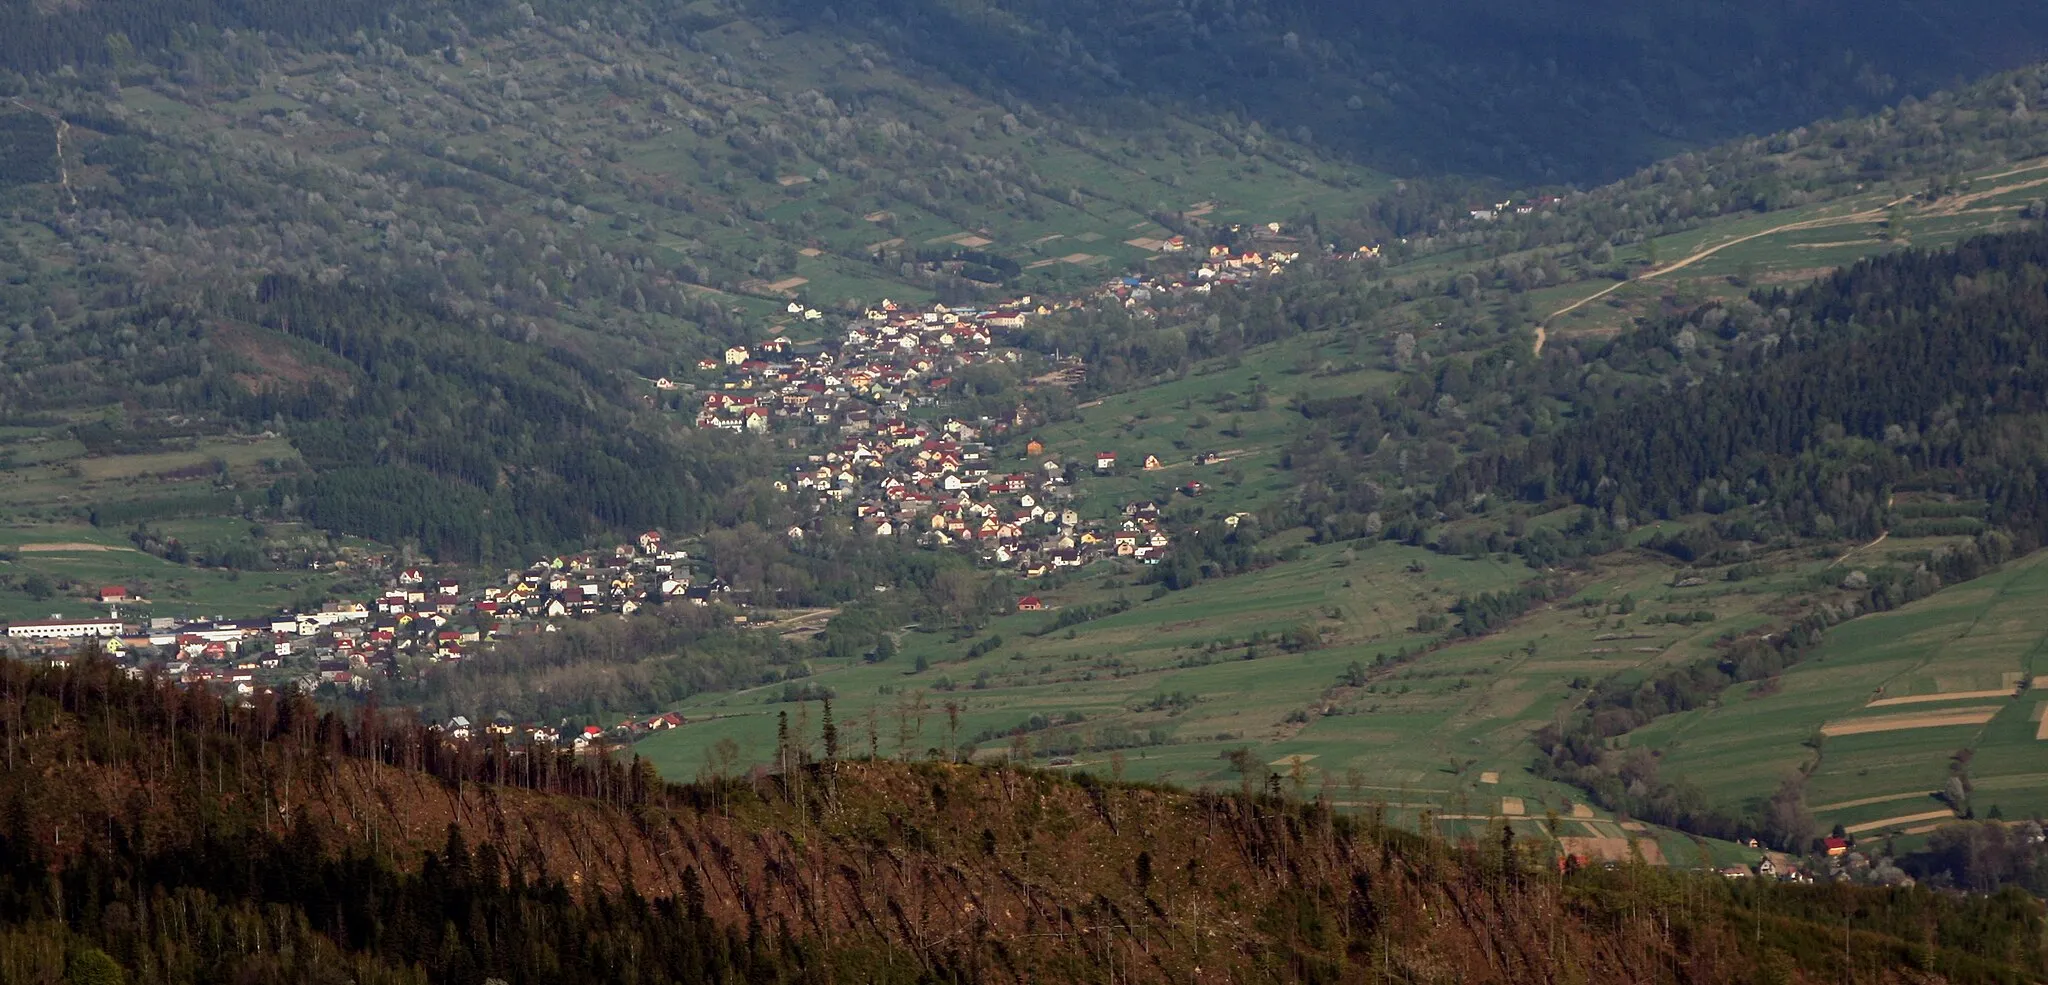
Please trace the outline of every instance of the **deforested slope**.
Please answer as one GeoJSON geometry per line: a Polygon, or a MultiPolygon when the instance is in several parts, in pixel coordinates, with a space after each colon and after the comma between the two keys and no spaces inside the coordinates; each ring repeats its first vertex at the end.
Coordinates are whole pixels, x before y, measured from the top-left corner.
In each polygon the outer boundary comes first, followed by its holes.
{"type": "Polygon", "coordinates": [[[238,710],[204,694],[126,679],[90,656],[71,668],[0,667],[6,867],[0,873],[0,959],[11,981],[49,981],[113,963],[132,981],[631,982],[746,980],[821,981],[1749,981],[1753,980],[2018,981],[2040,977],[2040,906],[2016,897],[1950,898],[1919,891],[1781,888],[1753,899],[1742,885],[1627,866],[1608,872],[1561,871],[1505,833],[1487,843],[1442,844],[1278,797],[1203,796],[993,767],[838,760],[837,731],[790,736],[779,771],[681,786],[664,783],[642,764],[447,741],[437,732],[368,714],[352,722],[265,693],[238,710]]]}

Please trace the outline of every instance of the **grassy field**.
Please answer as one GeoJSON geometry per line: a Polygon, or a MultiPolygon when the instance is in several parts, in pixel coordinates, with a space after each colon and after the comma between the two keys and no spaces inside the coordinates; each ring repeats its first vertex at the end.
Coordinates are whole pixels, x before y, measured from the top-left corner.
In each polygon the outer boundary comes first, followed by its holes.
{"type": "Polygon", "coordinates": [[[1206,486],[1202,504],[1213,514],[1253,509],[1291,492],[1294,480],[1280,467],[1281,453],[1302,427],[1302,417],[1288,406],[1296,396],[1316,398],[1392,386],[1397,374],[1376,368],[1357,368],[1361,338],[1355,334],[1317,333],[1262,347],[1250,359],[1204,363],[1187,377],[1112,396],[1080,409],[1075,418],[1049,425],[1031,433],[1047,448],[1045,458],[1092,463],[1095,452],[1113,452],[1119,461],[1112,476],[1092,476],[1077,488],[1083,515],[1107,517],[1138,498],[1167,501],[1179,487],[1196,480],[1206,486]],[[1164,467],[1153,472],[1142,468],[1146,455],[1156,456],[1164,467]],[[1193,463],[1200,452],[1217,456],[1205,465],[1193,463]]]}
{"type": "Polygon", "coordinates": [[[0,430],[0,549],[12,555],[0,564],[0,621],[105,613],[94,599],[101,585],[120,584],[150,601],[121,608],[123,616],[242,617],[268,613],[347,581],[345,572],[252,572],[173,563],[137,549],[127,535],[140,522],[202,554],[225,548],[275,546],[306,537],[325,543],[326,535],[287,524],[258,526],[236,516],[246,498],[260,499],[274,476],[298,466],[298,454],[283,437],[202,432],[162,441],[156,449],[132,454],[93,454],[71,435],[72,423],[89,423],[99,415],[82,415],[74,422],[44,427],[14,427],[0,430]]]}
{"type": "MultiPolygon", "coordinates": [[[[1701,848],[1669,831],[1593,833],[1569,827],[1582,821],[1613,825],[1605,815],[1574,818],[1581,794],[1532,776],[1530,734],[1569,706],[1588,682],[1709,656],[1719,636],[1759,624],[1830,562],[1809,552],[1766,558],[1767,574],[1733,583],[1708,570],[1705,585],[1673,588],[1684,568],[1660,556],[1628,551],[1610,558],[1569,597],[1539,608],[1500,634],[1465,641],[1415,629],[1421,617],[1447,613],[1461,596],[1510,588],[1536,575],[1516,558],[1456,558],[1384,542],[1364,549],[1306,545],[1299,561],[1157,597],[1110,562],[1036,591],[1055,611],[1010,614],[970,639],[906,630],[898,656],[882,664],[818,662],[811,681],[832,688],[844,746],[864,752],[870,726],[878,753],[923,755],[968,745],[981,757],[1006,753],[1021,728],[1038,757],[1071,749],[1075,767],[1197,787],[1234,788],[1242,781],[1228,754],[1242,748],[1286,789],[1359,807],[1378,805],[1415,824],[1426,814],[1453,835],[1497,817],[1567,818],[1566,837],[1653,838],[1665,857],[1692,865],[1701,848]],[[1061,609],[1119,599],[1130,601],[1129,610],[1048,633],[1061,609]],[[1313,631],[1322,645],[1290,652],[1278,640],[1289,629],[1313,631]],[[967,648],[994,635],[1004,641],[995,651],[968,659],[967,648]],[[1705,612],[1711,620],[1676,623],[1665,617],[1705,612]],[[1364,679],[1347,683],[1355,663],[1364,679]]],[[[782,702],[781,685],[701,696],[679,707],[694,724],[645,739],[635,749],[670,775],[695,775],[719,740],[734,739],[747,762],[772,751],[778,711],[815,720],[817,709],[782,702]]],[[[1708,845],[1710,858],[1731,858],[1732,846],[1708,845]]]]}
{"type": "MultiPolygon", "coordinates": [[[[2021,225],[2020,210],[2043,195],[2042,181],[2048,172],[2037,161],[2021,170],[2005,164],[1965,177],[1960,192],[1933,202],[1906,199],[1907,191],[1883,186],[1845,199],[1769,213],[1724,217],[1699,228],[1656,238],[1653,247],[1640,244],[1616,250],[1617,260],[1646,265],[1654,248],[1657,267],[1594,301],[1553,319],[1548,328],[1561,337],[1610,335],[1663,306],[1740,298],[1759,285],[1802,282],[1871,256],[1909,247],[1941,248],[1968,237],[2021,225]]],[[[1568,284],[1530,293],[1537,312],[1553,312],[1613,286],[1613,281],[1568,284]]]]}
{"type": "MultiPolygon", "coordinates": [[[[1864,617],[1832,630],[1821,648],[1772,688],[1752,687],[1712,708],[1671,716],[1633,734],[1632,739],[1660,752],[1663,769],[1689,778],[1715,799],[1735,803],[1768,797],[1787,773],[1811,767],[1808,800],[1823,824],[1863,825],[1946,809],[1933,795],[1945,786],[1955,754],[1967,749],[1980,814],[1996,804],[2007,818],[2048,810],[2048,774],[2044,774],[2039,724],[2045,693],[2016,687],[2044,670],[2048,640],[2048,554],[2037,553],[1976,581],[1949,589],[1895,611],[1864,617]],[[1882,731],[1852,731],[1875,723],[1891,726],[1882,731]]],[[[1895,825],[1906,830],[1933,822],[1928,818],[1895,825]]]]}

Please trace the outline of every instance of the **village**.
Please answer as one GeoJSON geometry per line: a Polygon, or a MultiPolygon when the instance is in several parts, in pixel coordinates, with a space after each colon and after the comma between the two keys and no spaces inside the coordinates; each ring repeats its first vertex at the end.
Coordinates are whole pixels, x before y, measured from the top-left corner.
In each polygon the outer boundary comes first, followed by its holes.
{"type": "MultiPolygon", "coordinates": [[[[835,427],[848,434],[879,434],[920,408],[930,408],[956,386],[955,374],[964,367],[994,361],[1018,364],[1027,354],[997,346],[998,332],[1023,329],[1030,319],[1091,305],[1117,305],[1144,317],[1224,287],[1277,275],[1301,257],[1299,249],[1240,250],[1214,245],[1197,265],[1170,275],[1128,275],[1108,280],[1091,293],[1055,300],[1026,296],[998,305],[916,307],[885,299],[853,318],[835,348],[822,338],[798,343],[783,334],[751,346],[735,345],[696,364],[696,380],[652,380],[657,391],[692,389],[703,393],[694,423],[700,428],[764,434],[793,427],[835,427]]],[[[791,318],[807,325],[825,320],[822,312],[793,300],[786,308],[791,318]]],[[[1377,258],[1377,247],[1332,255],[1340,260],[1377,258]]],[[[1268,236],[1280,236],[1279,224],[1270,224],[1268,236]]]]}
{"type": "MultiPolygon", "coordinates": [[[[736,622],[749,620],[748,606],[720,579],[693,580],[687,551],[669,549],[661,532],[649,531],[611,550],[553,557],[508,571],[495,582],[478,584],[429,576],[425,568],[409,566],[396,570],[387,589],[369,601],[328,601],[315,610],[253,619],[184,621],[160,618],[131,623],[120,616],[122,606],[143,603],[120,585],[100,586],[94,600],[110,609],[107,617],[16,621],[5,628],[9,647],[57,664],[74,659],[79,642],[91,641],[135,677],[151,671],[187,685],[207,686],[246,699],[261,690],[294,687],[308,693],[346,693],[370,688],[379,680],[415,675],[473,658],[494,642],[523,634],[556,632],[565,621],[603,615],[632,616],[648,605],[720,606],[732,610],[736,622]]],[[[568,745],[580,751],[596,740],[620,740],[683,723],[677,715],[634,716],[609,728],[590,724],[573,730],[546,724],[484,723],[473,731],[511,737],[513,741],[568,745]]],[[[472,724],[461,716],[441,725],[454,738],[471,738],[472,724]]]]}
{"type": "MultiPolygon", "coordinates": [[[[981,562],[1031,579],[1110,557],[1156,565],[1172,544],[1155,501],[1130,502],[1114,520],[1083,519],[1072,505],[1075,482],[1119,467],[1110,452],[1064,463],[1026,439],[1021,462],[996,462],[988,439],[1026,427],[1028,419],[962,421],[932,412],[958,371],[977,362],[1039,358],[998,344],[998,334],[1062,309],[1111,303],[1145,315],[1224,286],[1280,274],[1301,255],[1284,249],[1238,250],[1216,246],[1195,266],[1175,275],[1117,276],[1085,295],[1054,301],[1023,297],[995,306],[917,308],[883,300],[852,320],[836,348],[777,337],[698,362],[695,382],[652,381],[657,390],[700,389],[696,426],[751,435],[797,428],[821,429],[832,438],[806,453],[775,486],[812,503],[814,523],[851,522],[866,535],[970,552],[981,562]]],[[[56,663],[74,659],[79,642],[91,641],[135,676],[149,672],[247,699],[261,690],[290,687],[339,695],[472,659],[496,642],[516,635],[555,632],[568,620],[631,615],[653,605],[718,606],[743,625],[757,616],[750,601],[721,580],[693,575],[689,552],[672,548],[657,530],[608,550],[548,557],[483,584],[436,576],[410,565],[387,569],[387,587],[373,599],[324,602],[317,610],[250,619],[124,621],[120,613],[147,605],[122,585],[101,585],[89,600],[108,610],[106,616],[16,621],[5,628],[9,648],[56,663]]],[[[436,726],[453,739],[490,736],[588,751],[686,723],[674,713],[652,713],[605,724],[474,722],[460,715],[436,726]]],[[[824,320],[819,312],[791,302],[788,314],[806,323],[824,320]]],[[[798,544],[810,533],[799,523],[783,533],[798,544]]],[[[1034,595],[1016,601],[1022,611],[1043,607],[1034,595]]],[[[1138,467],[1154,471],[1164,464],[1149,454],[1138,467]]],[[[1340,259],[1370,259],[1377,251],[1359,250],[1340,259]]],[[[1263,228],[1269,243],[1281,233],[1277,225],[1263,228]]],[[[1179,252],[1185,243],[1167,242],[1161,252],[1179,252]]],[[[1068,363],[1049,376],[1083,371],[1068,363]]],[[[1190,482],[1181,491],[1199,496],[1200,483],[1190,482]]]]}
{"type": "MultiPolygon", "coordinates": [[[[962,420],[933,413],[965,366],[1039,358],[999,344],[1001,334],[1063,309],[1107,303],[1146,317],[1220,288],[1280,274],[1301,257],[1298,248],[1240,249],[1212,245],[1195,265],[1171,274],[1122,276],[1106,281],[1091,293],[1056,301],[1024,297],[991,306],[920,308],[885,300],[853,318],[835,349],[820,340],[796,344],[784,335],[698,363],[699,381],[655,380],[658,389],[690,387],[703,391],[695,422],[701,428],[760,434],[805,427],[833,436],[799,463],[777,488],[811,497],[820,516],[847,512],[871,536],[906,538],[928,548],[969,550],[983,562],[1031,579],[1112,556],[1157,565],[1171,543],[1154,502],[1131,502],[1113,522],[1082,518],[1071,505],[1074,484],[1086,475],[1112,473],[1120,466],[1114,454],[1100,451],[1078,462],[1045,457],[1042,444],[1027,442],[1022,469],[994,461],[989,440],[1029,425],[1022,409],[1008,420],[962,420]]],[[[1057,363],[1043,380],[1069,386],[1085,367],[1057,363]]],[[[788,313],[809,323],[823,319],[820,312],[792,301],[788,313]]],[[[1373,259],[1378,249],[1331,254],[1335,259],[1373,259]]],[[[1268,244],[1283,241],[1278,223],[1260,229],[1268,244]]],[[[1161,244],[1165,253],[1187,249],[1178,236],[1161,244]]],[[[1166,464],[1149,454],[1140,466],[1150,472],[1166,464]]],[[[785,532],[794,541],[807,536],[801,525],[785,532]]],[[[1190,482],[1181,491],[1199,496],[1200,482],[1190,482]]]]}

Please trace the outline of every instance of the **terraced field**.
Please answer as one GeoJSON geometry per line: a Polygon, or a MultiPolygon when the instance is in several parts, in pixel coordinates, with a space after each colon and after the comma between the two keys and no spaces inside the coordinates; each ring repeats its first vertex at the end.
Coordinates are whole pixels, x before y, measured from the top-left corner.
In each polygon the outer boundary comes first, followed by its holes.
{"type": "Polygon", "coordinates": [[[2032,686],[2048,643],[2048,555],[2035,554],[1982,579],[1947,590],[1896,611],[1861,618],[1831,631],[1821,649],[1772,688],[1753,687],[1713,708],[1670,717],[1636,733],[1632,738],[1659,751],[1664,769],[1686,775],[1714,798],[1736,803],[1768,796],[1786,774],[1810,768],[1808,799],[1820,821],[1870,831],[1924,829],[1946,805],[1937,801],[1959,753],[1965,754],[1979,814],[1996,806],[2007,818],[2048,810],[2048,741],[2041,723],[2048,695],[2032,686]]]}

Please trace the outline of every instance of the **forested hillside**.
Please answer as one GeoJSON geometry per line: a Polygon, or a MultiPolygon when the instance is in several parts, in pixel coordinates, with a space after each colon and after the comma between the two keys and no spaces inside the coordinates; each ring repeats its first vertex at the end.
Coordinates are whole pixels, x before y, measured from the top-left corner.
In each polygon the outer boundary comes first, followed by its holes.
{"type": "MultiPolygon", "coordinates": [[[[1531,181],[1580,182],[1612,175],[1677,150],[1875,106],[2048,54],[2048,15],[1998,4],[1895,3],[1876,13],[1842,1],[1794,5],[1738,0],[1664,8],[1622,3],[1423,3],[1405,0],[1343,5],[1150,2],[1107,6],[1056,0],[869,0],[822,9],[770,0],[719,5],[659,2],[519,6],[549,19],[636,22],[678,40],[737,16],[755,19],[770,32],[848,33],[1003,103],[1029,102],[1086,126],[1153,125],[1151,108],[1164,106],[1206,117],[1228,114],[1275,136],[1315,144],[1414,178],[1447,171],[1531,181]]],[[[179,34],[191,27],[271,32],[301,43],[327,44],[381,28],[415,44],[448,45],[444,17],[487,31],[514,13],[507,5],[459,0],[431,5],[355,0],[318,9],[192,0],[134,8],[116,3],[49,9],[21,0],[4,12],[5,63],[25,71],[120,63],[139,52],[191,42],[179,34]]]]}
{"type": "Polygon", "coordinates": [[[1307,2],[1257,4],[1149,2],[1108,6],[1059,0],[988,0],[961,4],[906,0],[871,0],[838,8],[872,17],[877,33],[959,75],[1086,119],[1113,120],[1147,104],[1194,105],[1233,113],[1270,131],[1317,143],[1411,177],[1444,171],[1501,176],[1525,182],[1580,182],[1612,175],[1686,147],[1795,125],[1852,107],[1871,108],[1950,83],[1957,77],[2031,61],[2043,54],[2048,18],[2000,4],[1890,4],[1876,12],[1848,3],[1717,2],[1666,8],[1624,3],[1417,3],[1401,0],[1335,5],[1307,2]]]}
{"type": "MultiPolygon", "coordinates": [[[[1616,250],[1723,215],[1823,201],[1865,181],[1921,182],[2040,149],[2041,74],[2018,74],[1876,116],[1718,147],[1497,225],[1464,218],[1495,193],[1485,182],[1424,180],[1389,189],[1362,161],[1428,180],[1447,167],[1499,178],[1584,181],[1715,136],[1898,98],[1986,50],[1977,21],[1907,10],[1867,23],[1818,7],[1768,16],[1748,5],[1583,17],[1519,8],[1475,30],[1470,10],[1298,6],[1074,9],[1058,4],[875,3],[818,11],[765,4],[333,4],[318,9],[192,1],[175,5],[6,6],[0,200],[16,218],[0,235],[5,411],[41,429],[123,403],[116,432],[167,435],[205,413],[207,429],[285,434],[301,458],[242,504],[458,559],[518,555],[636,526],[699,530],[709,518],[781,520],[747,485],[762,474],[761,451],[687,439],[643,387],[729,345],[779,333],[790,300],[839,316],[882,295],[966,300],[1078,289],[1153,258],[1146,234],[1228,242],[1232,225],[1283,221],[1301,243],[1386,244],[1393,277],[1313,271],[1272,299],[1222,299],[1164,320],[1093,312],[1046,321],[1025,344],[1088,355],[1096,395],[1298,332],[1348,326],[1361,353],[1422,322],[1457,331],[1401,350],[1441,356],[1529,326],[1529,291],[1628,271],[1616,250]],[[1714,59],[1717,75],[1649,45],[1674,20],[1755,60],[1714,59]],[[1850,56],[1817,60],[1793,38],[1832,19],[1850,56]],[[1612,58],[1556,58],[1589,45],[1612,58]]],[[[1435,481],[1447,460],[1430,435],[1414,442],[1412,479],[1435,481]]],[[[974,411],[1030,401],[1059,414],[1060,394],[978,393],[974,411]]],[[[2024,54],[2036,26],[2023,17],[2000,28],[2001,56],[2024,54]]],[[[147,507],[76,508],[122,523],[151,518],[147,507]]],[[[1484,444],[1475,434],[1445,437],[1444,450],[1484,444]]]]}
{"type": "Polygon", "coordinates": [[[1711,306],[1617,340],[1612,355],[1667,352],[1691,362],[1693,385],[1622,402],[1512,450],[1481,454],[1458,469],[1441,490],[1445,501],[1496,490],[1539,501],[1561,496],[1625,519],[1766,506],[1775,524],[1805,532],[1872,538],[1889,525],[1888,495],[1899,488],[1928,489],[1989,504],[1988,519],[2024,553],[2048,539],[2042,422],[2048,410],[2048,361],[2039,327],[2048,312],[2048,233],[2033,232],[1975,239],[1949,251],[1904,253],[1860,264],[1807,289],[1758,294],[1750,312],[1711,306]]]}
{"type": "Polygon", "coordinates": [[[0,665],[0,727],[7,745],[0,795],[8,805],[0,865],[0,971],[10,983],[429,982],[447,985],[763,980],[872,981],[1234,981],[1243,979],[1522,982],[1557,978],[2014,982],[2043,974],[2041,904],[2021,896],[1951,897],[1920,890],[1776,887],[1659,874],[1641,867],[1563,872],[1509,834],[1451,846],[1274,797],[1197,796],[1019,770],[850,760],[828,717],[821,735],[789,732],[776,772],[686,786],[664,783],[641,763],[445,742],[438,733],[370,711],[353,719],[320,713],[302,698],[265,695],[245,709],[152,681],[132,681],[90,656],[71,669],[0,665]]]}

